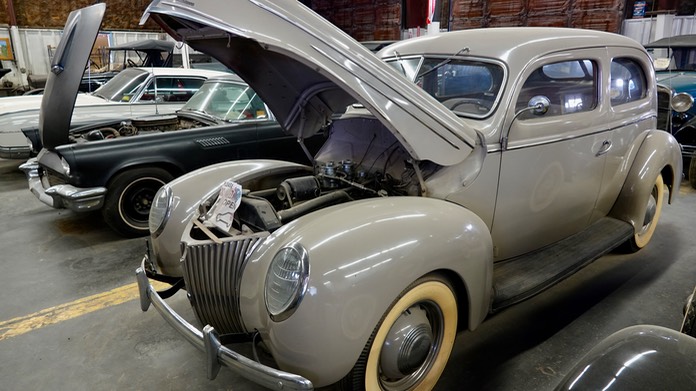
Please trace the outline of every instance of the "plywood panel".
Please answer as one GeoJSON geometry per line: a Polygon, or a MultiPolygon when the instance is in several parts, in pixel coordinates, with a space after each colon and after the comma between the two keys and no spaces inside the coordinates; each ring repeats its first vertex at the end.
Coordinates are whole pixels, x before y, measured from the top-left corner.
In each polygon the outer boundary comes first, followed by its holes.
{"type": "MultiPolygon", "coordinates": [[[[69,13],[73,10],[94,4],[94,0],[24,0],[14,2],[17,23],[20,27],[37,28],[62,28],[69,13]]],[[[144,28],[138,25],[140,18],[150,1],[146,0],[106,0],[107,8],[102,26],[103,30],[125,30],[160,29],[150,21],[144,28]]]]}

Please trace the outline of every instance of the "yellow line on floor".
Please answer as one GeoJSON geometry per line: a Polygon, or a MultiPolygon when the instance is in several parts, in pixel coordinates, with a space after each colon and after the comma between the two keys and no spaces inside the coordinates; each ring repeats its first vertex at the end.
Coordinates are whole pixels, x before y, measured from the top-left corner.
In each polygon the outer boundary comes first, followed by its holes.
{"type": "MultiPolygon", "coordinates": [[[[96,311],[137,299],[139,295],[137,283],[133,283],[101,293],[79,299],[75,301],[48,308],[31,314],[0,322],[0,341],[24,334],[33,330],[74,318],[96,311]]],[[[166,289],[169,285],[154,281],[150,281],[157,290],[166,289]]]]}

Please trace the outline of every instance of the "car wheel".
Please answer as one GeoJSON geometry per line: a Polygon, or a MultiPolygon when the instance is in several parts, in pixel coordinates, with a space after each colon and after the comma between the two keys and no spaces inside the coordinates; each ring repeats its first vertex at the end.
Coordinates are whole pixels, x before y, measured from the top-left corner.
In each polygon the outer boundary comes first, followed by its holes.
{"type": "Polygon", "coordinates": [[[691,157],[689,166],[688,175],[688,179],[692,188],[696,189],[696,156],[692,157],[691,157]]]}
{"type": "Polygon", "coordinates": [[[452,288],[448,282],[438,276],[428,276],[418,280],[405,289],[393,303],[374,331],[351,373],[342,380],[339,389],[362,390],[429,390],[433,388],[443,371],[451,352],[456,334],[458,313],[456,299],[452,288]]]}
{"type": "Polygon", "coordinates": [[[646,246],[652,238],[660,216],[664,197],[664,183],[661,175],[658,175],[647,203],[644,216],[643,224],[627,243],[626,249],[630,252],[636,252],[646,246]]]}
{"type": "Polygon", "coordinates": [[[148,220],[151,204],[160,187],[173,179],[172,175],[164,169],[153,167],[145,167],[125,171],[115,176],[109,183],[104,207],[102,211],[103,216],[108,225],[117,232],[128,237],[143,236],[149,234],[148,220]]]}
{"type": "Polygon", "coordinates": [[[684,309],[684,317],[681,329],[680,331],[685,334],[689,335],[696,338],[696,301],[695,297],[696,293],[696,288],[693,293],[688,297],[687,302],[684,309]]]}

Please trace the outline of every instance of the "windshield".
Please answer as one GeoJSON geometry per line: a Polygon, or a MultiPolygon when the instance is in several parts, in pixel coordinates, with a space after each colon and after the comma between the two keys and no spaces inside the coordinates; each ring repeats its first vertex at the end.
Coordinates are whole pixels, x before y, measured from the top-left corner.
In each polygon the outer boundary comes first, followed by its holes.
{"type": "Polygon", "coordinates": [[[457,115],[475,118],[483,118],[489,116],[494,110],[504,79],[504,70],[501,65],[480,61],[446,58],[419,58],[395,59],[386,61],[392,66],[435,98],[457,115]]]}
{"type": "Polygon", "coordinates": [[[93,94],[111,101],[120,102],[128,102],[139,90],[148,77],[149,73],[145,71],[137,69],[127,69],[120,72],[114,77],[96,90],[93,94]]]}
{"type": "Polygon", "coordinates": [[[220,119],[227,121],[235,121],[239,120],[268,118],[267,110],[264,103],[251,88],[244,84],[219,81],[211,81],[203,84],[196,94],[184,105],[183,110],[202,112],[220,119]]]}

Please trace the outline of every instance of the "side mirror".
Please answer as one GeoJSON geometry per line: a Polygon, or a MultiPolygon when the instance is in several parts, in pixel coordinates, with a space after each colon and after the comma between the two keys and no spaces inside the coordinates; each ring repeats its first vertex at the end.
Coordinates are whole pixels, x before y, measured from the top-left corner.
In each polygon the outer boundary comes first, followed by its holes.
{"type": "Polygon", "coordinates": [[[527,110],[531,111],[534,115],[542,115],[549,111],[548,110],[550,105],[550,101],[548,97],[542,95],[538,95],[533,97],[529,100],[527,110]]]}

